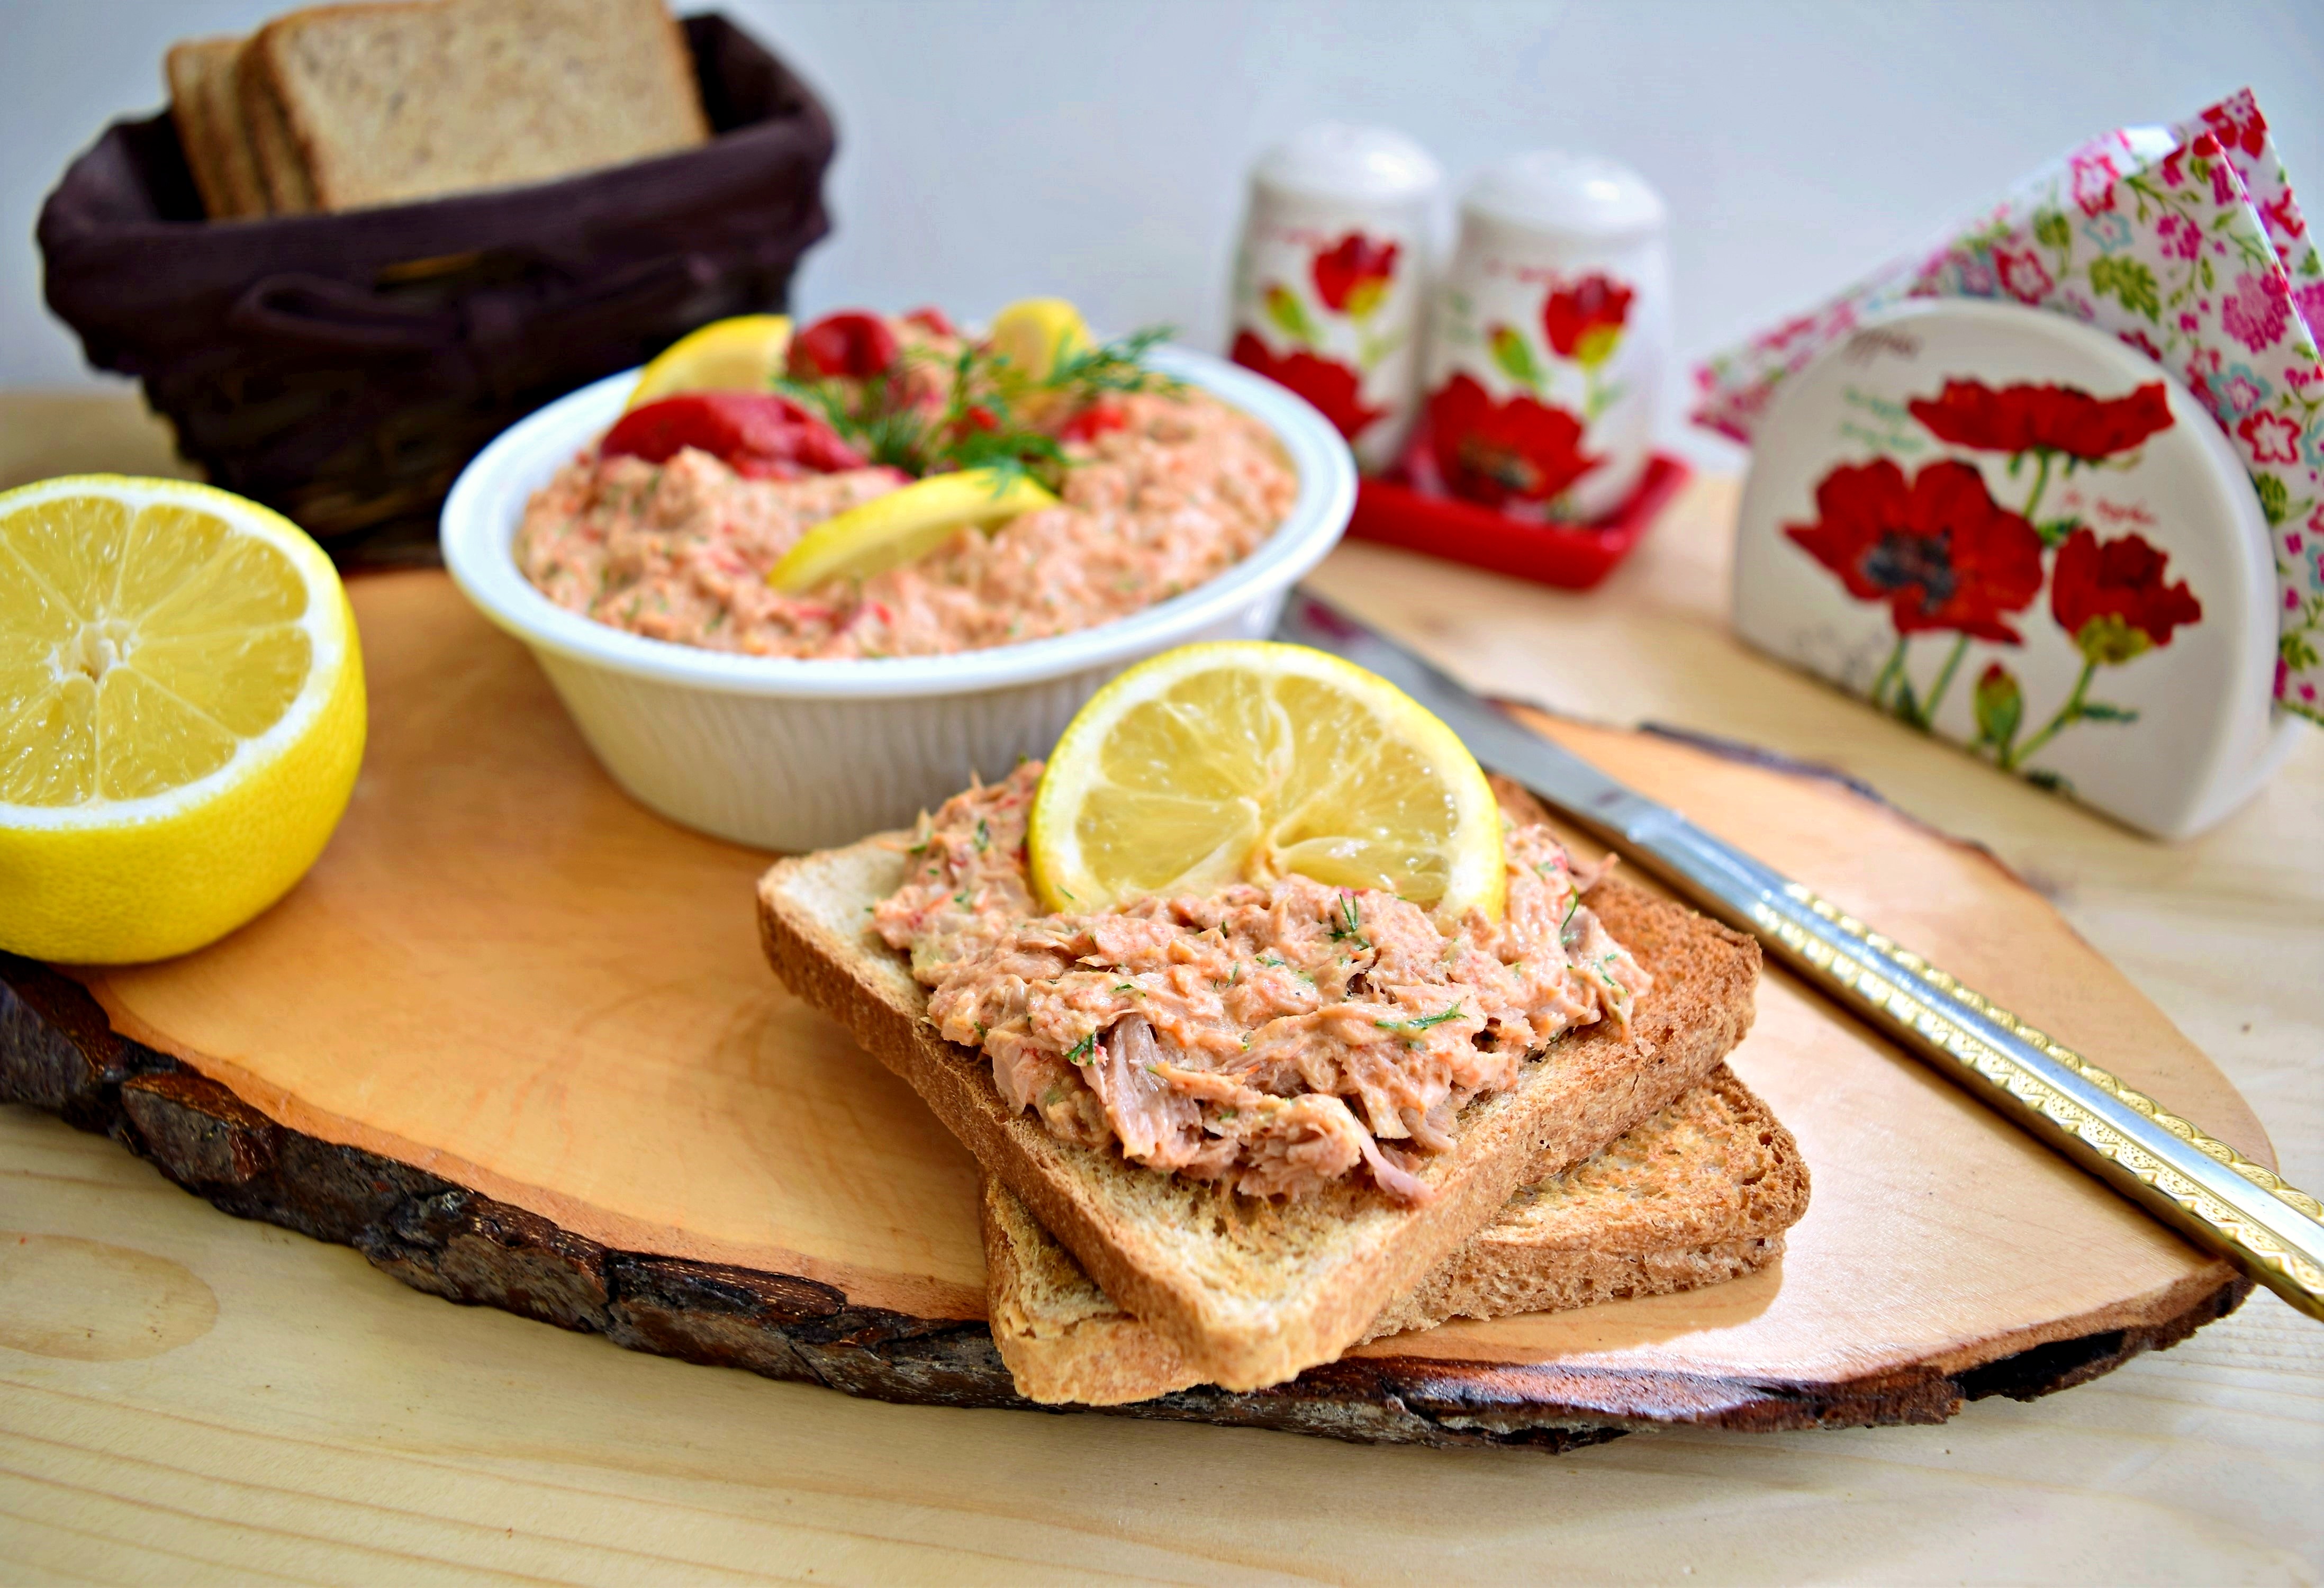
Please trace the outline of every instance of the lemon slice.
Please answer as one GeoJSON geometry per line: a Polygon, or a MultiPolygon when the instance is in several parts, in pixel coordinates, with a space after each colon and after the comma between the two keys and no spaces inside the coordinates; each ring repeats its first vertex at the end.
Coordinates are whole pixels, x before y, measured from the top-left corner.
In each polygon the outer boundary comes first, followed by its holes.
{"type": "Polygon", "coordinates": [[[314,862],[347,803],[365,736],[364,679],[352,613],[328,558],[288,520],[229,493],[183,482],[84,475],[0,493],[0,947],[35,957],[115,964],[189,951],[238,927],[286,891],[314,862]]]}
{"type": "Polygon", "coordinates": [[[994,351],[1006,356],[1014,370],[1035,383],[1047,379],[1061,360],[1087,349],[1092,343],[1088,328],[1074,304],[1060,298],[1028,299],[1010,304],[996,314],[989,328],[988,341],[994,351]]]}
{"type": "Polygon", "coordinates": [[[1263,882],[1294,872],[1333,886],[1389,890],[1450,919],[1473,908],[1498,918],[1505,892],[1502,827],[1495,799],[1477,762],[1450,728],[1390,683],[1341,659],[1304,647],[1255,641],[1183,646],[1132,668],[1095,695],[1067,726],[1045,769],[1029,820],[1028,855],[1033,889],[1049,910],[1095,911],[1142,895],[1204,894],[1238,881],[1263,882]]]}
{"type": "Polygon", "coordinates": [[[625,405],[625,411],[683,392],[729,390],[764,392],[782,372],[791,336],[791,321],[788,316],[761,314],[724,319],[702,327],[671,345],[645,366],[625,405]]]}
{"type": "Polygon", "coordinates": [[[1021,473],[975,469],[931,475],[840,513],[814,526],[769,571],[768,583],[784,595],[798,595],[841,576],[863,579],[927,556],[966,527],[990,527],[1025,512],[1056,504],[1056,497],[1021,473]]]}

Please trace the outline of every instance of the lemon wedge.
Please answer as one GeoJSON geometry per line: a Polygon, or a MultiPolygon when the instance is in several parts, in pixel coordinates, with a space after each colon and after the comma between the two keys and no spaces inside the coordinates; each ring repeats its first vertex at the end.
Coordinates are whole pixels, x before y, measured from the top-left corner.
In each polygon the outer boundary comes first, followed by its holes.
{"type": "Polygon", "coordinates": [[[1030,880],[1049,910],[1101,911],[1140,895],[1204,894],[1236,882],[1263,882],[1294,872],[1335,886],[1389,891],[1452,919],[1472,909],[1498,918],[1505,893],[1502,826],[1495,799],[1479,765],[1450,728],[1390,683],[1345,660],[1309,648],[1256,641],[1183,646],[1132,668],[1096,694],[1068,725],[1047,763],[1032,808],[1028,842],[1030,880]]]}
{"type": "Polygon", "coordinates": [[[784,595],[799,595],[837,577],[864,578],[921,559],[968,527],[988,528],[1028,512],[1056,504],[1056,497],[1021,473],[975,469],[931,475],[840,513],[813,527],[769,570],[768,583],[784,595]]]}
{"type": "Polygon", "coordinates": [[[793,327],[788,316],[762,314],[729,318],[704,326],[674,343],[645,366],[624,407],[626,411],[680,392],[726,390],[764,392],[783,371],[793,327]]]}
{"type": "Polygon", "coordinates": [[[1074,304],[1060,298],[1019,300],[997,312],[989,328],[988,341],[994,351],[1006,356],[1015,371],[1035,383],[1047,378],[1060,362],[1091,346],[1089,329],[1074,304]]]}
{"type": "Polygon", "coordinates": [[[313,863],[346,806],[365,738],[364,676],[352,614],[330,560],[299,528],[267,509],[218,489],[177,481],[84,475],[0,493],[0,948],[41,958],[106,964],[161,957],[197,948],[243,924],[286,891],[313,863]]]}

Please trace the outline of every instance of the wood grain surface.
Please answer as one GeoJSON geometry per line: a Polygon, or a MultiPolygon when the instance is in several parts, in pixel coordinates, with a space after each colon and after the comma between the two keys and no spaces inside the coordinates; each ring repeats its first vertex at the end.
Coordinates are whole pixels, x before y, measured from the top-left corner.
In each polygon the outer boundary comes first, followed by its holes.
{"type": "MultiPolygon", "coordinates": [[[[480,1193],[608,1252],[685,1260],[830,1288],[841,1307],[897,1316],[889,1334],[983,1316],[973,1164],[916,1098],[829,1023],[780,990],[758,956],[746,906],[765,856],[685,832],[627,800],[595,765],[528,656],[479,617],[439,572],[364,576],[349,586],[365,645],[373,725],[360,786],[324,860],[281,906],[208,951],[84,977],[112,1029],[190,1068],[287,1131],[480,1193]]],[[[1747,1426],[1941,1419],[1959,1405],[1952,1373],[2066,1341],[2077,1372],[2212,1317],[2243,1293],[2231,1273],[1777,972],[1733,1066],[1793,1130],[1818,1189],[1779,1266],[1702,1291],[1400,1335],[1354,1353],[1368,1362],[1437,1363],[1427,1386],[1317,1372],[1306,1388],[1358,1415],[1366,1397],[1462,1400],[1461,1421],[1510,1430],[1702,1419],[1747,1426]]],[[[2222,1075],[2036,893],[1985,854],[1831,779],[1772,768],[1662,736],[1541,721],[1544,729],[1646,794],[1684,807],[1795,876],[2264,1162],[2265,1135],[2222,1075]]],[[[265,1188],[237,1177],[223,1204],[355,1244],[429,1288],[537,1312],[538,1279],[462,1286],[404,1233],[447,1193],[416,1186],[373,1209],[346,1206],[341,1158],[279,1150],[267,1137],[265,1188]]],[[[659,1341],[618,1257],[558,1262],[576,1297],[551,1315],[631,1343],[725,1362],[665,1315],[659,1341]]],[[[998,1404],[1008,1380],[967,1355],[906,1364],[886,1354],[857,1373],[823,1375],[867,1394],[998,1404]]],[[[180,1163],[145,1116],[169,1101],[133,1082],[115,1127],[206,1191],[215,1177],[180,1163]]],[[[768,1371],[791,1371],[801,1341],[768,1347],[768,1371]]],[[[523,1271],[558,1251],[550,1239],[523,1242],[523,1271]]],[[[1347,1432],[1406,1438],[1416,1431],[1358,1419],[1347,1432]]]]}
{"type": "MultiPolygon", "coordinates": [[[[218,1215],[97,1140],[15,1110],[0,1116],[0,1219],[36,1237],[0,1268],[0,1555],[26,1576],[638,1574],[1038,1576],[1098,1572],[1199,1578],[1536,1573],[1548,1558],[1584,1578],[2083,1576],[2311,1581],[2322,1562],[2324,1360],[2316,1332],[2266,1296],[2188,1343],[2078,1391],[2028,1406],[1981,1401],[1948,1427],[1748,1437],[1680,1431],[1539,1463],[1481,1454],[1363,1450],[1214,1430],[889,1407],[657,1361],[401,1290],[347,1252],[218,1215]],[[75,1295],[24,1312],[19,1297],[75,1295]]],[[[2311,740],[2256,805],[2199,845],[2162,850],[1918,740],[1731,648],[1714,624],[1726,495],[1699,491],[1608,590],[1582,601],[1351,548],[1325,570],[1330,592],[1413,634],[1479,681],[1606,717],[1674,720],[1844,765],[1938,825],[1975,834],[2035,882],[2235,1077],[2274,1130],[2293,1179],[2318,1182],[2320,863],[2306,830],[2324,793],[2324,762],[2311,740]]]]}

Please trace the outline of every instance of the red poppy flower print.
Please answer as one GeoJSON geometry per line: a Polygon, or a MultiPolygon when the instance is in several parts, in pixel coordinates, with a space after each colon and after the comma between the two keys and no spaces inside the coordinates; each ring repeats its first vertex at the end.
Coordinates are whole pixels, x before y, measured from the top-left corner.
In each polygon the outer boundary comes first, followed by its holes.
{"type": "Polygon", "coordinates": [[[1817,522],[1786,525],[1784,533],[1840,577],[1849,594],[1858,599],[1887,603],[1899,634],[1943,630],[2015,645],[2023,638],[2004,618],[2032,605],[2043,584],[2043,546],[2038,533],[2022,516],[1994,503],[1977,468],[1952,459],[1928,463],[1909,482],[1895,461],[1884,458],[1867,464],[1838,466],[1816,488],[1817,522]]]}
{"type": "Polygon", "coordinates": [[[1553,291],[1545,300],[1542,316],[1545,338],[1559,355],[1591,367],[1605,361],[1614,351],[1627,319],[1628,310],[1635,295],[1633,290],[1601,273],[1591,273],[1570,286],[1553,291]]]}
{"type": "Polygon", "coordinates": [[[2121,397],[2102,400],[2073,386],[2020,383],[1995,390],[1976,380],[1948,380],[1937,399],[1914,399],[1908,405],[1914,418],[1942,440],[1970,448],[2014,454],[2029,450],[2061,453],[2086,463],[2133,449],[2173,424],[2165,387],[2161,382],[2144,385],[2121,397]]]}
{"type": "Polygon", "coordinates": [[[1256,335],[1245,330],[1237,335],[1231,353],[1234,362],[1269,378],[1307,400],[1351,442],[1386,411],[1364,408],[1361,402],[1360,373],[1347,365],[1301,349],[1278,356],[1256,335]]]}
{"type": "Polygon", "coordinates": [[[1604,460],[1581,450],[1584,427],[1578,415],[1521,392],[1499,404],[1477,380],[1464,374],[1455,375],[1429,400],[1429,446],[1448,489],[1460,497],[1497,507],[1513,501],[1549,502],[1604,460]]]}
{"type": "Polygon", "coordinates": [[[1315,254],[1310,272],[1319,299],[1332,311],[1364,320],[1378,309],[1394,275],[1400,245],[1392,242],[1378,242],[1358,232],[1342,235],[1331,249],[1315,254]]]}
{"type": "Polygon", "coordinates": [[[2102,542],[2086,527],[2069,536],[2057,556],[2052,587],[2052,613],[2091,665],[2120,665],[2153,648],[2169,644],[2175,628],[2199,623],[2203,609],[2184,581],[2166,586],[2167,556],[2135,533],[2102,542]]]}

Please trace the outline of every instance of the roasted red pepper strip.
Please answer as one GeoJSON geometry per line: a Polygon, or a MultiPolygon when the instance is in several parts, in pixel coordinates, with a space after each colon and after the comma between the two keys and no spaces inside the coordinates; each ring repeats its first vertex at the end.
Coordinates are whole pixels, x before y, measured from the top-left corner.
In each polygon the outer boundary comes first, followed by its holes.
{"type": "Polygon", "coordinates": [[[878,375],[891,367],[899,354],[899,343],[890,328],[877,316],[859,311],[844,311],[825,317],[797,333],[789,345],[787,362],[788,374],[795,379],[808,380],[838,377],[863,379],[878,375]]]}
{"type": "Polygon", "coordinates": [[[1093,404],[1074,414],[1058,431],[1058,439],[1071,443],[1088,443],[1103,433],[1126,429],[1128,422],[1127,414],[1119,405],[1100,402],[1093,404]]]}
{"type": "Polygon", "coordinates": [[[598,447],[602,457],[634,456],[652,463],[664,463],[683,448],[693,448],[710,454],[747,477],[788,478],[808,473],[830,473],[866,466],[866,459],[843,440],[827,423],[798,402],[779,394],[740,392],[703,392],[678,394],[631,411],[610,429],[598,447]]]}

